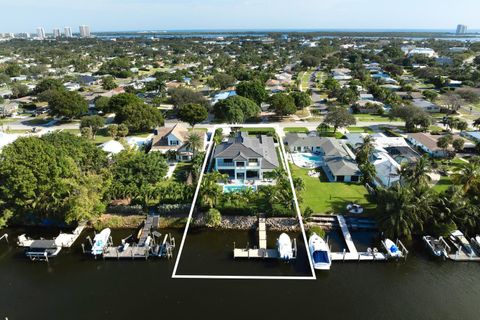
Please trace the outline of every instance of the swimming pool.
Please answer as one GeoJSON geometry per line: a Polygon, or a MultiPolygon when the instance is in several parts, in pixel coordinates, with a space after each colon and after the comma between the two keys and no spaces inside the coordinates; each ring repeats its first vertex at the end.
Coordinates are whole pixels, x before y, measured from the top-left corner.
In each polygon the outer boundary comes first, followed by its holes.
{"type": "Polygon", "coordinates": [[[223,192],[225,193],[240,192],[249,189],[253,189],[251,190],[256,191],[256,186],[246,185],[224,185],[223,188],[223,192]]]}
{"type": "Polygon", "coordinates": [[[319,167],[323,165],[323,160],[322,156],[316,154],[310,153],[292,153],[291,156],[294,163],[296,165],[300,167],[307,168],[315,168],[319,167]]]}

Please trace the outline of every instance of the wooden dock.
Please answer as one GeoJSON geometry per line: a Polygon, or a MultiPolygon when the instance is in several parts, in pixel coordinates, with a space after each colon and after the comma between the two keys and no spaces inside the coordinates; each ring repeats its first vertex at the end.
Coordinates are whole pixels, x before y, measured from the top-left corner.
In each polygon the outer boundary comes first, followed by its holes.
{"type": "MultiPolygon", "coordinates": [[[[259,215],[258,222],[258,233],[259,243],[258,247],[250,248],[235,248],[235,243],[233,253],[234,258],[238,258],[269,259],[280,259],[280,255],[277,249],[267,249],[267,238],[266,223],[266,219],[264,215],[259,215]]],[[[296,258],[297,252],[297,248],[296,239],[293,239],[294,260],[296,258]]]]}
{"type": "Polygon", "coordinates": [[[382,261],[387,260],[387,256],[383,253],[379,252],[376,248],[368,248],[366,252],[358,252],[353,241],[348,227],[345,218],[341,215],[337,215],[338,224],[340,228],[347,247],[347,249],[344,249],[343,252],[332,252],[332,261],[382,261]]]}
{"type": "Polygon", "coordinates": [[[126,245],[127,241],[131,236],[122,240],[122,245],[118,246],[113,246],[112,240],[110,239],[110,244],[104,250],[102,257],[105,259],[143,259],[147,260],[150,256],[159,257],[165,257],[169,258],[173,257],[173,251],[175,247],[175,240],[171,235],[167,234],[165,235],[162,243],[158,244],[157,243],[156,239],[160,239],[162,235],[156,231],[152,232],[153,229],[158,227],[159,216],[149,215],[144,222],[137,236],[137,242],[126,245]]]}

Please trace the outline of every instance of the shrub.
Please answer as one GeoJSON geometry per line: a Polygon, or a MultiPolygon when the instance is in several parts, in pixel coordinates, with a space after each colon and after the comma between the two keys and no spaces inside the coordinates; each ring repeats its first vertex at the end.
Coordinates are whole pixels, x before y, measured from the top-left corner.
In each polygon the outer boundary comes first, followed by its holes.
{"type": "Polygon", "coordinates": [[[222,219],[220,212],[216,209],[212,208],[208,210],[208,211],[205,215],[205,222],[208,227],[217,227],[221,225],[222,219]]]}
{"type": "Polygon", "coordinates": [[[316,234],[322,238],[325,238],[326,232],[325,234],[325,230],[318,226],[311,226],[308,230],[308,237],[309,237],[315,233],[316,234]]]}
{"type": "Polygon", "coordinates": [[[311,207],[306,207],[304,211],[303,216],[304,218],[308,218],[312,216],[313,215],[313,211],[311,207]]]}

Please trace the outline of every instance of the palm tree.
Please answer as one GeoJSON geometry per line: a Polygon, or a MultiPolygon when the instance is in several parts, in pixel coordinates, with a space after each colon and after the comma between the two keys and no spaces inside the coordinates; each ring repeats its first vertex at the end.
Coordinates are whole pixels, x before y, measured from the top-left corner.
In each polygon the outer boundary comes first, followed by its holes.
{"type": "Polygon", "coordinates": [[[378,215],[378,222],[380,227],[388,237],[403,237],[410,239],[415,232],[423,229],[423,224],[431,213],[434,199],[428,189],[422,188],[403,187],[397,184],[388,189],[382,188],[378,189],[377,193],[378,215]]]}
{"type": "Polygon", "coordinates": [[[201,191],[201,198],[202,204],[209,207],[209,208],[213,208],[218,202],[218,200],[222,194],[223,191],[221,186],[217,183],[221,181],[225,181],[228,177],[226,174],[222,174],[216,171],[203,175],[201,191]]]}
{"type": "Polygon", "coordinates": [[[478,128],[479,130],[480,128],[480,118],[479,118],[475,120],[474,119],[473,126],[478,128]]]}
{"type": "Polygon", "coordinates": [[[202,139],[200,135],[196,132],[192,132],[188,134],[186,142],[190,149],[192,149],[193,157],[195,157],[198,149],[200,149],[202,145],[202,139]]]}
{"type": "Polygon", "coordinates": [[[402,167],[399,172],[401,177],[402,181],[413,186],[423,185],[427,185],[431,182],[431,178],[429,174],[431,170],[431,164],[427,156],[423,156],[413,165],[402,167]]]}
{"type": "Polygon", "coordinates": [[[363,142],[361,146],[357,148],[356,153],[357,163],[361,164],[360,165],[364,164],[369,161],[369,159],[373,153],[373,152],[375,148],[373,144],[373,138],[369,135],[368,135],[364,137],[363,142]]]}
{"type": "Polygon", "coordinates": [[[362,173],[361,180],[362,183],[365,184],[369,184],[373,182],[377,174],[375,166],[371,163],[370,162],[366,162],[366,163],[360,165],[360,167],[359,167],[362,173]]]}
{"type": "Polygon", "coordinates": [[[453,174],[452,179],[455,184],[461,185],[464,193],[471,191],[469,190],[480,192],[480,163],[476,161],[472,161],[464,164],[453,174]]]}

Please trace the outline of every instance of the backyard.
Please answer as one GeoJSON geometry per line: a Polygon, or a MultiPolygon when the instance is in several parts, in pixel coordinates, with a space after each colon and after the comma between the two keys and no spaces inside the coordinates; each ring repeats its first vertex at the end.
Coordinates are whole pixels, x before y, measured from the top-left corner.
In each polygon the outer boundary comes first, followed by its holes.
{"type": "Polygon", "coordinates": [[[312,169],[303,169],[292,165],[292,176],[303,178],[305,190],[300,193],[302,199],[301,208],[302,212],[309,206],[315,214],[335,213],[339,214],[346,213],[345,207],[351,202],[355,202],[363,206],[366,210],[365,214],[370,214],[375,211],[376,205],[368,200],[368,193],[364,185],[353,183],[328,182],[322,171],[320,178],[310,177],[307,172],[312,169]]]}

